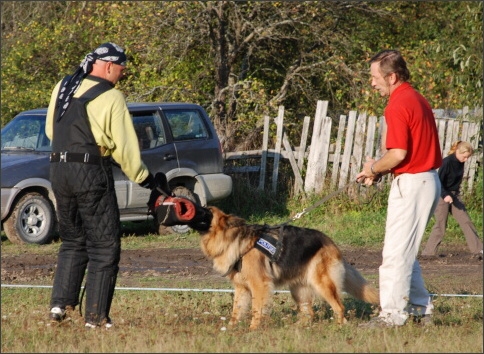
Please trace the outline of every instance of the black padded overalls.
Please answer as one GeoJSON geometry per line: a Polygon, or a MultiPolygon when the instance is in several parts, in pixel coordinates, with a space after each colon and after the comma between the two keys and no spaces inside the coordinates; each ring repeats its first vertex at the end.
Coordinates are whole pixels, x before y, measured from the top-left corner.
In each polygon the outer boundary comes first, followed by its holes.
{"type": "Polygon", "coordinates": [[[91,130],[85,107],[87,103],[113,87],[107,80],[89,76],[93,80],[100,82],[79,98],[73,98],[66,112],[58,122],[55,112],[50,173],[52,186],[56,199],[60,236],[62,243],[59,252],[50,306],[64,308],[68,306],[74,307],[79,304],[80,287],[87,267],[85,321],[94,324],[100,324],[104,321],[109,321],[109,313],[113,297],[120,256],[120,227],[119,214],[111,166],[109,158],[102,157],[91,130]]]}

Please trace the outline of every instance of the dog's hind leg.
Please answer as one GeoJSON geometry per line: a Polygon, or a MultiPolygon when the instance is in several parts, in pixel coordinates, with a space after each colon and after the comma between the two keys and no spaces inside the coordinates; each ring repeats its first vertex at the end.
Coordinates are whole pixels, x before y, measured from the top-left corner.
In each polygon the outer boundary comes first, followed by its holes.
{"type": "Polygon", "coordinates": [[[234,297],[232,313],[231,318],[229,322],[229,326],[234,326],[238,324],[245,316],[248,312],[249,307],[251,302],[251,294],[249,290],[246,285],[239,283],[234,282],[234,297]]]}
{"type": "Polygon", "coordinates": [[[309,287],[298,284],[294,284],[290,286],[290,291],[292,296],[298,307],[298,323],[305,325],[310,323],[314,316],[313,305],[314,295],[314,291],[309,287]]]}
{"type": "Polygon", "coordinates": [[[344,316],[345,307],[344,306],[341,299],[341,294],[344,272],[344,266],[341,262],[330,263],[326,262],[326,264],[331,264],[329,268],[320,266],[315,268],[310,277],[309,281],[316,292],[330,305],[333,310],[338,323],[342,324],[347,322],[344,316]]]}

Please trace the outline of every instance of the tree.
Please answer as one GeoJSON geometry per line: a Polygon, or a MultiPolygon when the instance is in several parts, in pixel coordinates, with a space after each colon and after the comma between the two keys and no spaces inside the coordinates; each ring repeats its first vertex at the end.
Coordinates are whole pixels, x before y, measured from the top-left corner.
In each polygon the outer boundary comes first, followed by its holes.
{"type": "Polygon", "coordinates": [[[362,110],[381,116],[385,102],[370,88],[367,61],[374,53],[387,48],[399,48],[408,61],[412,75],[412,82],[430,101],[434,108],[456,108],[480,105],[482,96],[482,3],[469,1],[451,2],[401,2],[309,1],[300,2],[238,1],[175,1],[167,2],[149,1],[15,2],[1,2],[2,36],[1,61],[2,125],[20,111],[49,104],[51,88],[65,75],[74,71],[84,56],[102,42],[113,41],[125,47],[129,59],[128,76],[117,85],[131,101],[193,101],[209,109],[225,150],[250,149],[260,133],[260,122],[264,115],[275,116],[278,105],[284,105],[286,129],[289,135],[299,136],[301,117],[313,114],[318,99],[330,100],[330,114],[336,119],[350,110],[362,110]]]}

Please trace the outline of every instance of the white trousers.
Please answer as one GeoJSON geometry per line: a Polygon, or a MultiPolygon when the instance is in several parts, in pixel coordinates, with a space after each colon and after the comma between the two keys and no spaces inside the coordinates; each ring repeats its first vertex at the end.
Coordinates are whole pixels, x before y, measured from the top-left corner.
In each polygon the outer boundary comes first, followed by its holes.
{"type": "Polygon", "coordinates": [[[382,255],[382,264],[379,269],[379,279],[381,310],[380,316],[393,325],[403,325],[410,315],[431,315],[433,308],[431,298],[424,284],[419,264],[416,258],[427,224],[433,214],[439,199],[441,187],[437,172],[433,170],[432,171],[415,174],[402,174],[393,180],[389,196],[384,244],[382,255]]]}

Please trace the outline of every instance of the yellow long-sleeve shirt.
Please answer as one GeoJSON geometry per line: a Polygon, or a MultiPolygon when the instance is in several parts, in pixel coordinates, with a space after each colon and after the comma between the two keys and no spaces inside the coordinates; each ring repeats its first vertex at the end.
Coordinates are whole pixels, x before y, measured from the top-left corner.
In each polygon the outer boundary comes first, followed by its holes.
{"type": "MultiPolygon", "coordinates": [[[[113,88],[94,99],[87,104],[86,109],[91,129],[97,145],[106,149],[104,156],[112,156],[129,179],[136,183],[141,183],[148,177],[149,173],[148,169],[141,159],[141,156],[137,137],[130,114],[127,107],[124,95],[118,90],[113,88]]],[[[46,127],[45,128],[46,134],[52,141],[53,137],[54,111],[58,92],[61,82],[54,87],[47,113],[46,127]]],[[[92,87],[98,83],[86,77],[82,82],[74,97],[79,97],[92,87]]]]}

